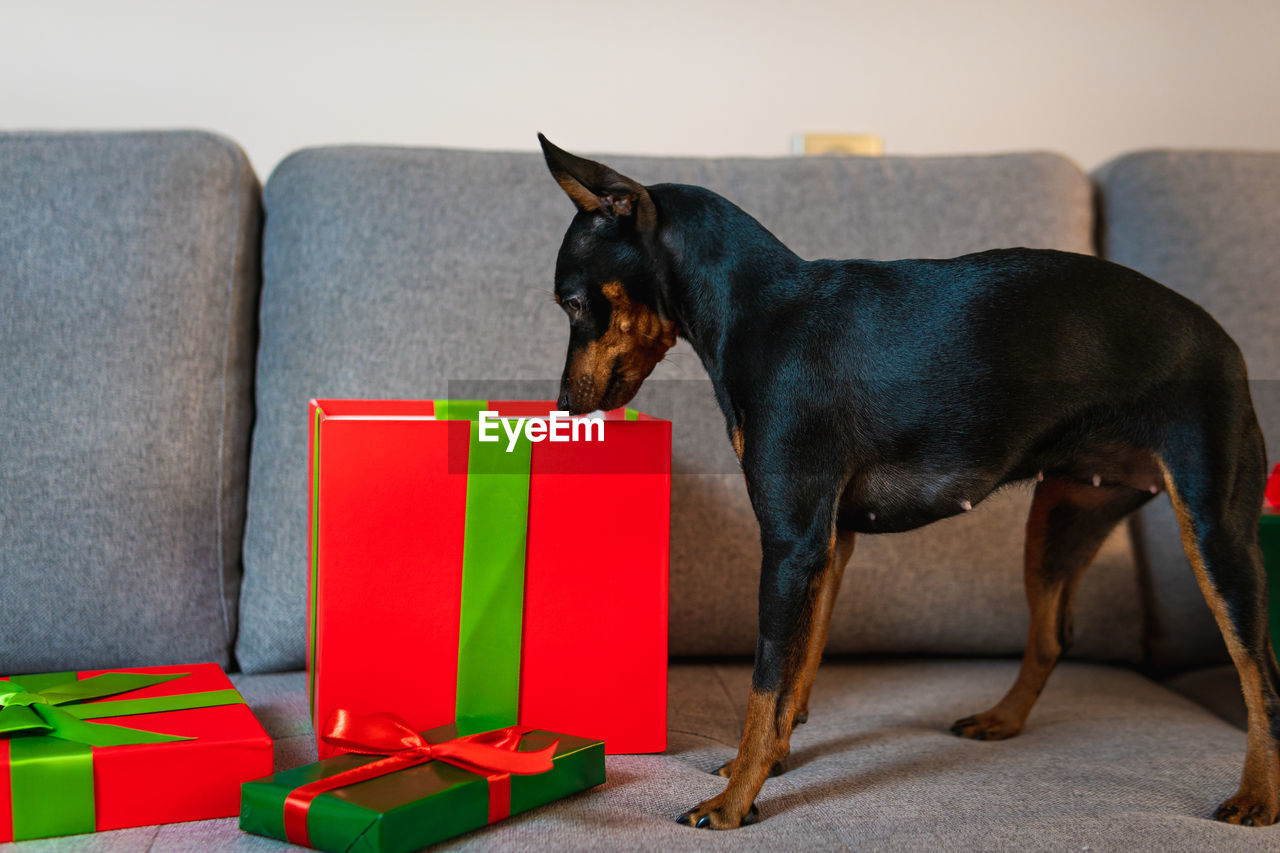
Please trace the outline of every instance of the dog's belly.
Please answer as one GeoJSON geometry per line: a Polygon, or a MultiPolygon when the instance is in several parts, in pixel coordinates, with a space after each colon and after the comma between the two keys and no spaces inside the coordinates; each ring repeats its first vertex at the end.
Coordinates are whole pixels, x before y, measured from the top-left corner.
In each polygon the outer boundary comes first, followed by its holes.
{"type": "Polygon", "coordinates": [[[837,527],[861,533],[884,533],[909,531],[948,517],[968,512],[997,489],[1010,483],[1055,478],[1093,486],[1122,487],[1155,493],[1164,488],[1163,476],[1151,451],[1112,440],[1053,448],[1008,466],[1003,474],[991,474],[978,469],[955,471],[933,462],[887,462],[867,467],[851,479],[839,501],[837,527]]]}
{"type": "Polygon", "coordinates": [[[888,463],[867,468],[851,479],[840,500],[837,524],[842,529],[866,533],[901,532],[920,527],[941,519],[969,511],[992,492],[999,484],[998,478],[978,472],[948,472],[921,465],[897,464],[888,463]]]}

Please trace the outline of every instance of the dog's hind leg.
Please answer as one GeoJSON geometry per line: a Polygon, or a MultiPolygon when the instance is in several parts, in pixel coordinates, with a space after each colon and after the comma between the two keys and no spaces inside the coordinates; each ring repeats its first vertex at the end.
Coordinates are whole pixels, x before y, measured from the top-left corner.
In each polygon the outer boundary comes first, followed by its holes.
{"type": "MultiPolygon", "coordinates": [[[[843,572],[853,552],[855,535],[852,531],[838,531],[835,536],[830,560],[821,577],[821,582],[816,591],[817,599],[815,607],[813,629],[809,632],[808,642],[797,702],[798,709],[793,722],[797,726],[807,721],[809,698],[826,643],[832,610],[839,590],[843,572]]],[[[737,761],[736,757],[715,770],[715,774],[729,779],[732,774],[737,761]]],[[[781,764],[776,762],[770,770],[769,776],[778,775],[781,771],[781,764]]]]}
{"type": "Polygon", "coordinates": [[[1086,484],[1052,476],[1037,484],[1026,527],[1025,562],[1025,587],[1031,615],[1027,644],[1017,680],[1000,702],[989,710],[957,721],[950,727],[953,734],[972,739],[998,741],[1018,734],[1059,658],[1070,644],[1072,635],[1072,603],[1079,580],[1105,540],[1120,520],[1151,498],[1151,492],[1123,486],[1086,484]]]}
{"type": "MultiPolygon", "coordinates": [[[[1265,448],[1251,409],[1242,423],[1215,430],[1184,425],[1170,434],[1160,458],[1186,551],[1201,590],[1215,617],[1241,681],[1247,712],[1247,751],[1239,790],[1216,809],[1213,818],[1235,824],[1258,826],[1275,824],[1280,808],[1280,757],[1276,751],[1280,732],[1280,701],[1277,697],[1277,667],[1268,632],[1266,576],[1257,536],[1266,471],[1265,448]]],[[[1217,411],[1233,411],[1229,406],[1219,406],[1217,411]]]]}

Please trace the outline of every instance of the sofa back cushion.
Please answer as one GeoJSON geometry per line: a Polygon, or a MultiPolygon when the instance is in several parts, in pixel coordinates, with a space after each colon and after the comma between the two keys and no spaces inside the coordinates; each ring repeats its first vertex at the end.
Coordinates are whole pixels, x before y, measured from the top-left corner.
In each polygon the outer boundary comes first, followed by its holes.
{"type": "MultiPolygon", "coordinates": [[[[565,317],[550,299],[556,253],[574,209],[550,177],[540,155],[349,147],[306,150],[287,158],[267,183],[262,323],[239,658],[248,671],[300,667],[305,635],[307,400],[311,397],[440,397],[466,388],[459,379],[527,380],[516,393],[537,398],[555,397],[567,339],[565,317]]],[[[1089,180],[1069,162],[1051,154],[947,158],[603,159],[637,181],[703,184],[744,207],[804,257],[936,257],[1017,244],[1091,252],[1093,220],[1089,180]]],[[[1019,653],[1025,641],[1027,618],[1022,582],[1022,533],[1030,490],[1011,490],[987,500],[973,513],[913,533],[860,539],[833,622],[829,648],[837,652],[1019,653]]],[[[752,654],[755,644],[759,535],[722,421],[697,357],[682,342],[667,355],[632,405],[673,420],[670,642],[673,655],[752,654]]],[[[1095,658],[1135,659],[1140,645],[1136,581],[1123,538],[1113,539],[1080,591],[1077,650],[1095,658]]]]}
{"type": "MultiPolygon", "coordinates": [[[[1267,441],[1271,463],[1280,462],[1280,153],[1185,151],[1147,151],[1124,155],[1096,172],[1101,198],[1101,247],[1109,259],[1139,270],[1195,301],[1212,314],[1241,347],[1248,368],[1253,400],[1267,441]]],[[[1226,649],[1183,552],[1175,518],[1166,496],[1139,514],[1134,528],[1139,544],[1149,626],[1150,657],[1156,666],[1176,668],[1226,661],[1226,649]]]]}
{"type": "Polygon", "coordinates": [[[0,521],[0,673],[229,660],[236,619],[249,433],[260,228],[260,188],[246,157],[234,144],[204,133],[0,134],[0,521]]]}

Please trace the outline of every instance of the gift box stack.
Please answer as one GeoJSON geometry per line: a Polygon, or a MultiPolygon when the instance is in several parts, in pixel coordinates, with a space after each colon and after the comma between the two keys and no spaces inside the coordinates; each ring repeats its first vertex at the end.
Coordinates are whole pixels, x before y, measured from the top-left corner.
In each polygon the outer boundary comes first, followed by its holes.
{"type": "Polygon", "coordinates": [[[307,688],[321,761],[272,774],[272,741],[215,664],[0,677],[0,805],[0,842],[239,814],[241,829],[324,850],[412,851],[604,782],[604,754],[665,750],[667,582],[671,423],[628,410],[607,413],[591,425],[557,422],[552,402],[319,400],[311,403],[307,688]]]}
{"type": "Polygon", "coordinates": [[[606,413],[594,430],[564,430],[566,440],[553,440],[552,402],[316,400],[311,405],[308,692],[321,761],[244,786],[242,829],[327,850],[348,850],[357,839],[370,850],[412,850],[604,782],[604,753],[665,750],[667,583],[670,474],[670,423],[628,410],[606,413]],[[496,419],[486,437],[484,411],[496,419]]]}

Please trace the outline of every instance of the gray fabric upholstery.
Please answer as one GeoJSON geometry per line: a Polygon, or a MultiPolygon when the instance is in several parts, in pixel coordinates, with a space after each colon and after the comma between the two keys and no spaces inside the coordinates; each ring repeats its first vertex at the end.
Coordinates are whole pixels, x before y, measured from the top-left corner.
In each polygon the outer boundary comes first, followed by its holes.
{"type": "MultiPolygon", "coordinates": [[[[670,747],[664,755],[608,757],[606,785],[435,847],[440,850],[616,850],[1133,851],[1274,850],[1280,843],[1280,827],[1257,829],[1226,826],[1207,819],[1217,803],[1234,792],[1243,760],[1245,734],[1193,703],[1128,670],[1067,662],[1055,673],[1021,736],[1001,743],[959,740],[945,732],[952,720],[988,706],[1013,680],[1018,665],[1012,661],[897,661],[824,664],[813,693],[810,722],[796,730],[785,773],[767,781],[757,802],[764,818],[757,825],[721,834],[676,826],[674,816],[724,787],[724,781],[708,773],[734,755],[751,676],[747,663],[674,665],[670,678],[670,747]]],[[[23,843],[18,849],[38,853],[54,851],[131,851],[288,850],[282,843],[239,833],[234,819],[226,819],[23,843]]],[[[236,678],[236,683],[277,743],[278,768],[313,761],[300,673],[236,678]]]]}
{"type": "Polygon", "coordinates": [[[1239,674],[1232,663],[1193,670],[1180,674],[1164,682],[1166,687],[1196,702],[1242,730],[1247,729],[1247,714],[1239,674]]]}
{"type": "Polygon", "coordinates": [[[259,184],[244,154],[230,141],[204,133],[0,134],[0,455],[0,673],[207,661],[229,662],[235,628],[246,486],[260,230],[259,184]]]}
{"type": "MultiPolygon", "coordinates": [[[[1280,457],[1280,153],[1148,151],[1127,155],[1102,167],[1095,176],[1101,192],[1102,246],[1107,257],[1145,273],[1199,303],[1215,317],[1240,345],[1249,369],[1252,392],[1274,464],[1280,457]]],[[[1175,667],[1199,666],[1226,659],[1226,650],[1182,551],[1176,522],[1166,497],[1140,515],[1140,534],[1151,578],[1143,586],[1150,590],[1150,654],[1154,664],[1175,667]]]]}
{"type": "MultiPolygon", "coordinates": [[[[239,657],[247,672],[300,667],[304,645],[306,401],[311,397],[502,397],[492,386],[469,386],[461,380],[530,380],[505,393],[554,398],[567,338],[563,316],[550,300],[555,253],[573,210],[536,155],[374,148],[303,150],[284,161],[267,184],[262,322],[239,657]]],[[[704,184],[738,202],[804,257],[946,256],[998,246],[1027,245],[1091,251],[1092,208],[1089,182],[1072,164],[1056,156],[1035,154],[968,158],[604,159],[638,180],[704,184]]],[[[912,534],[862,538],[830,636],[833,651],[1004,653],[1020,651],[1025,637],[1021,533],[1030,492],[1012,491],[994,498],[970,516],[912,534]]],[[[652,375],[635,406],[674,420],[671,569],[671,649],[674,654],[750,653],[754,648],[758,531],[702,367],[682,343],[652,375]]],[[[1140,651],[1136,580],[1119,538],[1081,588],[1077,654],[1134,660],[1140,651]]]]}

